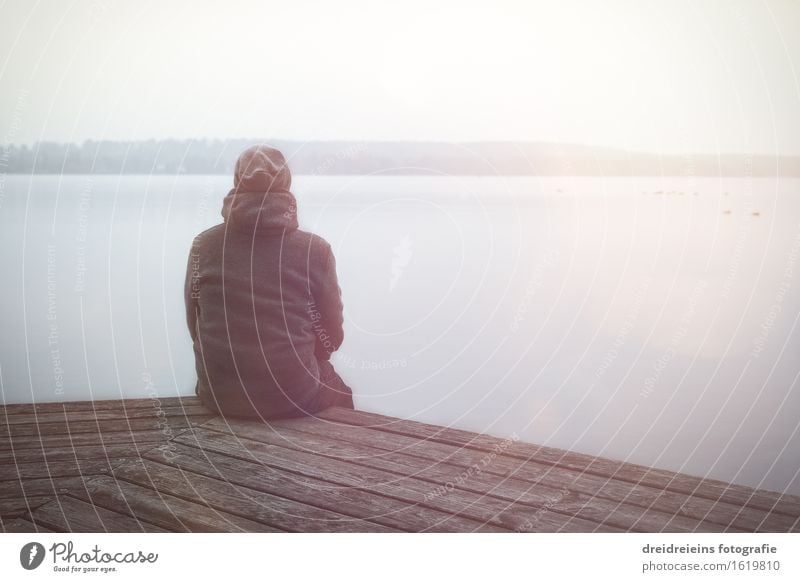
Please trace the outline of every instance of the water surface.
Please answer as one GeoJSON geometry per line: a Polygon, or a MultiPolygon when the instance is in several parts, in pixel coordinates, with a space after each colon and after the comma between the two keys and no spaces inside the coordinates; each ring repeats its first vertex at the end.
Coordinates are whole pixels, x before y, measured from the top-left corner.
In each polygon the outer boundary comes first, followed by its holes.
{"type": "MultiPolygon", "coordinates": [[[[800,181],[786,179],[610,178],[304,177],[295,178],[301,225],[326,237],[334,247],[346,309],[345,342],[335,358],[361,409],[478,431],[750,485],[800,494],[800,395],[798,259],[800,252],[800,181]]],[[[218,176],[6,176],[0,201],[1,270],[4,277],[0,374],[4,402],[160,397],[194,393],[194,370],[190,340],[185,326],[182,289],[192,235],[220,221],[219,208],[231,179],[218,176]]]]}

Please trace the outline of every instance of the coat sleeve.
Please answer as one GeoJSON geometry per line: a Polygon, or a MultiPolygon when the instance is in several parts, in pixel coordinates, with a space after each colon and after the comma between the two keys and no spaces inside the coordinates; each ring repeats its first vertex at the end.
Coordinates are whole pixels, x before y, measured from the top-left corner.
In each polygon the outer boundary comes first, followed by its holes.
{"type": "Polygon", "coordinates": [[[197,318],[199,307],[199,253],[195,239],[192,244],[188,258],[184,289],[184,294],[186,313],[186,320],[191,338],[195,343],[197,335],[197,318]]]}
{"type": "Polygon", "coordinates": [[[330,246],[325,243],[318,271],[312,278],[312,292],[314,304],[314,327],[316,338],[316,355],[323,359],[329,359],[331,354],[340,347],[344,339],[343,322],[343,305],[336,270],[336,262],[330,246]]]}

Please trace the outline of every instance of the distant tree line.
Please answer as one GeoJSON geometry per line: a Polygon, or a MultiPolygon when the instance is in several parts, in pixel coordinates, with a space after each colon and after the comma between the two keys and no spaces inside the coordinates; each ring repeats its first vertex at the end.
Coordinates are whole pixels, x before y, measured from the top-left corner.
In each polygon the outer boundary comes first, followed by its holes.
{"type": "Polygon", "coordinates": [[[268,143],[284,151],[293,172],[299,174],[415,174],[494,175],[651,175],[800,176],[800,157],[735,154],[711,155],[664,155],[576,145],[529,142],[479,142],[471,143],[322,141],[318,142],[248,139],[216,140],[183,140],[170,139],[139,141],[86,141],[81,144],[41,142],[32,146],[10,145],[0,150],[0,173],[79,174],[231,174],[237,157],[243,149],[256,143],[268,143]]]}

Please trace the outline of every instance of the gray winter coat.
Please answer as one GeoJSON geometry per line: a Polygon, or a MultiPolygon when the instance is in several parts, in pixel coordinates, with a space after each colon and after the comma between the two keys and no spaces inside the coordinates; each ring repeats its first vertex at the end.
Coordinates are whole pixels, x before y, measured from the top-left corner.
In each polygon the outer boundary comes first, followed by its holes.
{"type": "Polygon", "coordinates": [[[281,152],[264,146],[256,146],[246,151],[237,162],[233,189],[224,199],[222,212],[224,223],[206,230],[194,239],[188,263],[185,291],[188,324],[194,346],[197,375],[196,393],[207,406],[224,414],[270,418],[292,415],[311,406],[320,393],[320,367],[340,345],[343,339],[343,311],[332,249],[323,238],[298,229],[296,201],[290,190],[291,175],[281,152]]]}

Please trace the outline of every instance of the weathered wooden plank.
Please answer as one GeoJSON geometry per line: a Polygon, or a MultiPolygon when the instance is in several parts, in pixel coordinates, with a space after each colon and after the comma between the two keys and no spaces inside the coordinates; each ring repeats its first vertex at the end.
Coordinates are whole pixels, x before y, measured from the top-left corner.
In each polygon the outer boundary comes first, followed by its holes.
{"type": "Polygon", "coordinates": [[[57,533],[52,530],[43,526],[38,526],[31,522],[25,519],[18,517],[3,521],[0,524],[4,533],[57,533]]]}
{"type": "Polygon", "coordinates": [[[115,444],[96,445],[98,444],[67,446],[58,446],[46,448],[20,449],[0,451],[0,474],[9,469],[6,465],[13,465],[17,463],[37,463],[42,464],[75,459],[118,459],[137,456],[142,452],[160,446],[163,440],[152,442],[137,442],[131,438],[120,440],[115,444]]]}
{"type": "MultiPolygon", "coordinates": [[[[504,447],[503,455],[550,464],[611,478],[645,485],[743,506],[800,517],[800,497],[725,483],[719,481],[607,459],[517,441],[504,447]]],[[[368,427],[380,430],[487,451],[503,445],[503,439],[483,434],[471,433],[463,430],[436,426],[409,420],[400,420],[373,413],[337,408],[331,408],[318,415],[327,420],[368,427]]]]}
{"type": "MultiPolygon", "coordinates": [[[[275,467],[269,467],[207,450],[203,450],[176,443],[176,448],[166,457],[159,456],[157,460],[187,471],[225,480],[240,485],[374,522],[396,529],[414,532],[462,532],[485,531],[500,532],[508,530],[422,506],[415,505],[366,491],[340,486],[324,481],[291,473],[275,467]]],[[[145,457],[151,458],[152,452],[145,457]]]]}
{"type": "Polygon", "coordinates": [[[75,533],[98,533],[102,532],[117,533],[134,532],[132,533],[147,532],[165,533],[167,530],[121,513],[97,506],[67,495],[62,495],[33,511],[28,519],[38,526],[47,528],[53,531],[75,533]]]}
{"type": "Polygon", "coordinates": [[[40,424],[14,424],[0,427],[0,443],[5,439],[15,441],[25,436],[52,435],[73,435],[90,433],[130,432],[134,433],[152,430],[173,430],[204,422],[214,416],[206,414],[188,417],[182,416],[170,416],[104,420],[90,420],[63,422],[48,422],[40,424]]]}
{"type": "Polygon", "coordinates": [[[58,477],[54,478],[29,479],[22,481],[16,480],[0,481],[0,499],[12,499],[23,500],[26,498],[34,498],[46,496],[53,496],[61,493],[65,493],[84,488],[84,479],[81,477],[58,477]]]}
{"type": "Polygon", "coordinates": [[[50,402],[15,404],[0,406],[0,418],[4,418],[5,415],[24,414],[36,412],[41,413],[72,411],[122,410],[153,407],[156,401],[161,407],[174,406],[202,406],[200,399],[193,395],[191,396],[155,398],[127,399],[91,400],[60,402],[50,402]]]}
{"type": "MultiPolygon", "coordinates": [[[[21,437],[13,441],[5,440],[0,442],[0,451],[12,451],[18,455],[25,450],[46,450],[52,447],[62,447],[70,443],[73,447],[94,446],[100,446],[118,444],[127,444],[132,447],[136,445],[143,446],[149,446],[167,441],[170,437],[165,435],[161,430],[155,431],[143,431],[138,433],[120,432],[91,434],[85,433],[70,436],[58,435],[48,435],[41,437],[21,437]]],[[[188,426],[175,431],[175,435],[188,426]]]]}
{"type": "Polygon", "coordinates": [[[11,439],[7,438],[0,438],[0,450],[45,449],[52,447],[64,446],[68,444],[76,446],[114,444],[121,443],[148,443],[168,440],[183,430],[189,428],[194,425],[190,419],[176,417],[165,419],[165,424],[160,428],[153,430],[129,431],[120,426],[121,430],[115,432],[91,433],[84,433],[65,435],[22,436],[11,439]]]}
{"type": "Polygon", "coordinates": [[[0,475],[0,481],[17,480],[24,480],[40,478],[49,478],[84,475],[96,475],[109,472],[112,464],[120,461],[116,459],[112,460],[106,459],[71,459],[73,460],[57,461],[49,463],[21,463],[14,465],[1,466],[0,475]]]}
{"type": "Polygon", "coordinates": [[[54,497],[50,496],[42,496],[38,497],[32,496],[24,497],[0,499],[0,518],[7,519],[21,516],[38,507],[50,501],[54,497]]]}
{"type": "Polygon", "coordinates": [[[206,506],[201,501],[191,502],[171,495],[161,494],[149,488],[109,477],[97,477],[89,483],[86,490],[72,493],[73,496],[93,505],[117,511],[150,523],[171,531],[182,532],[270,532],[281,531],[270,526],[206,506]]]}
{"type": "MultiPolygon", "coordinates": [[[[796,526],[796,520],[786,515],[715,501],[605,477],[502,455],[494,455],[474,449],[428,440],[422,440],[401,434],[375,430],[359,426],[308,417],[274,422],[270,425],[280,431],[283,427],[310,433],[327,438],[333,438],[377,449],[414,455],[432,462],[447,462],[466,468],[477,467],[483,472],[503,477],[514,477],[558,489],[562,488],[615,502],[624,503],[702,522],[707,522],[735,530],[785,532],[796,526]]],[[[232,422],[216,418],[202,425],[207,428],[224,427],[232,422]]]]}
{"type": "Polygon", "coordinates": [[[199,498],[207,506],[269,525],[282,530],[294,532],[367,532],[371,533],[397,531],[381,525],[332,511],[230,483],[224,477],[217,479],[179,469],[169,465],[147,459],[128,462],[115,469],[114,476],[158,491],[189,500],[199,498]]]}
{"type": "Polygon", "coordinates": [[[672,532],[687,532],[696,531],[715,532],[724,531],[726,527],[604,499],[565,488],[557,489],[541,483],[533,483],[511,476],[499,477],[481,469],[482,458],[488,459],[487,455],[477,454],[466,467],[445,462],[429,460],[406,454],[379,450],[372,447],[291,429],[291,422],[267,427],[263,423],[248,421],[228,421],[216,419],[205,424],[202,428],[215,429],[269,444],[313,452],[321,455],[391,472],[401,477],[408,475],[430,482],[433,496],[450,495],[449,487],[499,498],[513,504],[526,504],[558,514],[563,514],[568,518],[577,517],[631,531],[672,532]]]}
{"type": "Polygon", "coordinates": [[[471,517],[480,521],[513,530],[530,527],[532,531],[622,531],[619,528],[574,517],[570,517],[520,504],[514,504],[498,498],[455,489],[442,496],[433,498],[431,494],[433,487],[431,483],[411,476],[401,476],[381,470],[301,451],[239,438],[229,434],[202,429],[194,429],[179,436],[174,440],[188,445],[215,451],[246,460],[255,460],[269,466],[276,466],[286,470],[343,485],[365,490],[451,513],[471,517]]]}
{"type": "Polygon", "coordinates": [[[215,415],[203,406],[193,406],[150,407],[127,409],[122,408],[91,411],[68,411],[33,413],[20,413],[4,416],[0,413],[0,426],[29,424],[70,423],[83,421],[130,420],[141,418],[171,417],[175,416],[186,417],[210,417],[215,415]]]}

